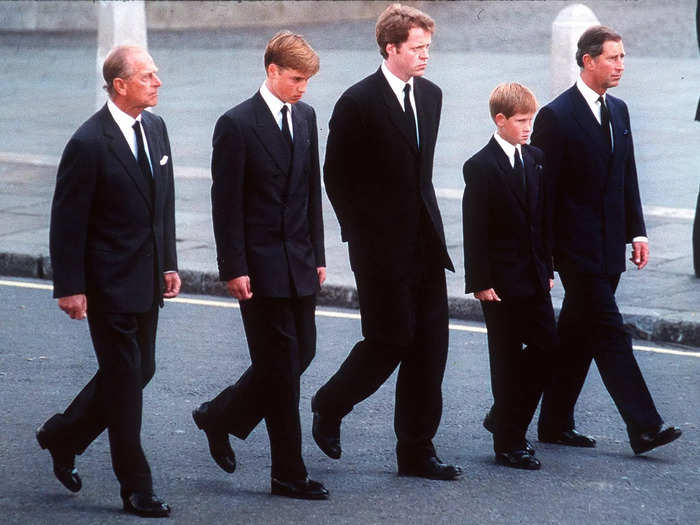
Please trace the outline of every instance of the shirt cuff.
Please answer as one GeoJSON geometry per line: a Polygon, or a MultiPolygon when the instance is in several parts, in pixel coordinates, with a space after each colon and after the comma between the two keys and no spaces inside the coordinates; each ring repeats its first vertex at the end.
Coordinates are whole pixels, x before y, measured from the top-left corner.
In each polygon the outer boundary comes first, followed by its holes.
{"type": "Polygon", "coordinates": [[[649,242],[647,237],[645,236],[637,236],[632,239],[632,242],[643,242],[647,243],[649,242]]]}
{"type": "Polygon", "coordinates": [[[162,273],[166,274],[173,273],[177,273],[177,271],[175,270],[167,270],[162,273]]]}

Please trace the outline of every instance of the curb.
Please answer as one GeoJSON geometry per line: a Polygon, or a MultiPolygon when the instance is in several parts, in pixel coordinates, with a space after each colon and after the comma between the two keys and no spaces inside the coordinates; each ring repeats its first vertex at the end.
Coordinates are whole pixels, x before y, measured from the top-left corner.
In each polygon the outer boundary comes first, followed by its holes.
{"type": "MultiPolygon", "coordinates": [[[[700,315],[694,313],[634,308],[622,310],[625,328],[632,338],[642,340],[680,344],[688,346],[700,347],[700,315]]],[[[52,270],[49,257],[41,255],[37,256],[5,252],[0,254],[0,275],[52,280],[52,270]]],[[[187,270],[180,270],[183,293],[219,296],[228,296],[225,286],[218,279],[218,273],[187,270]]],[[[325,284],[318,297],[318,305],[357,309],[359,305],[356,289],[350,286],[325,284]]],[[[449,296],[448,303],[450,318],[458,320],[484,322],[482,311],[478,301],[474,298],[449,296]]],[[[555,314],[559,314],[559,308],[555,307],[555,314]]]]}

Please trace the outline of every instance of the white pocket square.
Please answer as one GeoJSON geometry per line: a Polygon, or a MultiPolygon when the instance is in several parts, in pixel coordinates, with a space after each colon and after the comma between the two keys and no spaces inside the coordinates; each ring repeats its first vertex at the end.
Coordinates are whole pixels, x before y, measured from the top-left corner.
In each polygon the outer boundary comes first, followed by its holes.
{"type": "Polygon", "coordinates": [[[166,155],[164,155],[160,160],[159,164],[162,166],[166,164],[168,161],[169,157],[166,155]]]}

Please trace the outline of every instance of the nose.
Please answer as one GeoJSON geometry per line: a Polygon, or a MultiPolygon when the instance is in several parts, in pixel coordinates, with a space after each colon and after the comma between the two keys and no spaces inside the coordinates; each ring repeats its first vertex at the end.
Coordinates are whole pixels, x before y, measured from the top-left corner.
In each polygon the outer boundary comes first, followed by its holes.
{"type": "Polygon", "coordinates": [[[160,87],[162,84],[162,82],[155,72],[153,76],[154,78],[154,82],[156,86],[156,87],[160,87]]]}
{"type": "Polygon", "coordinates": [[[304,94],[307,88],[308,82],[309,81],[306,81],[299,83],[298,88],[299,93],[304,94]]]}

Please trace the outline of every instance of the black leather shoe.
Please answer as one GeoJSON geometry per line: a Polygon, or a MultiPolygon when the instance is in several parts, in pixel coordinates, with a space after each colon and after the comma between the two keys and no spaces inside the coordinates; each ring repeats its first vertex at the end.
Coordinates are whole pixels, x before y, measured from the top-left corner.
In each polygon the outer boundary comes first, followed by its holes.
{"type": "Polygon", "coordinates": [[[58,448],[52,447],[48,444],[48,437],[45,429],[42,425],[36,432],[36,438],[39,444],[42,449],[48,449],[52,457],[53,463],[53,470],[56,478],[69,490],[73,492],[79,492],[82,486],[82,482],[75,466],[75,455],[73,452],[58,448]]]}
{"type": "Polygon", "coordinates": [[[171,510],[168,504],[167,504],[152,493],[140,492],[130,492],[122,494],[123,504],[123,508],[125,512],[139,516],[152,518],[161,517],[168,517],[171,510]]]}
{"type": "Polygon", "coordinates": [[[340,441],[340,430],[341,420],[332,418],[324,417],[315,409],[314,397],[311,402],[313,414],[312,431],[312,435],[319,448],[329,457],[333,459],[340,459],[342,452],[340,441]]]}
{"type": "Polygon", "coordinates": [[[319,482],[312,480],[308,478],[300,480],[284,481],[274,478],[271,479],[271,494],[297,499],[316,500],[324,500],[329,498],[329,491],[319,482]]]}
{"type": "MultiPolygon", "coordinates": [[[[487,413],[482,423],[484,428],[489,432],[493,434],[495,427],[495,418],[493,415],[493,407],[487,413]]],[[[525,439],[525,450],[529,455],[534,456],[535,454],[535,448],[529,440],[525,439]]]]}
{"type": "Polygon", "coordinates": [[[540,461],[531,455],[525,450],[517,450],[515,451],[496,453],[495,458],[497,464],[519,469],[532,470],[538,470],[542,467],[540,461]]]}
{"type": "Polygon", "coordinates": [[[192,416],[198,428],[204,431],[207,437],[211,456],[220,468],[229,473],[234,473],[236,466],[236,460],[235,455],[230,445],[228,434],[224,431],[215,430],[207,426],[205,420],[205,409],[204,404],[193,410],[192,416]]]}
{"type": "Polygon", "coordinates": [[[681,428],[671,426],[664,428],[660,427],[657,431],[644,432],[634,436],[630,436],[630,444],[635,454],[641,454],[649,451],[655,448],[669,443],[679,438],[682,434],[681,428]]]}
{"type": "Polygon", "coordinates": [[[596,442],[594,438],[580,433],[574,429],[568,430],[553,434],[539,433],[538,438],[540,442],[557,444],[576,447],[593,448],[596,446],[596,442]]]}
{"type": "Polygon", "coordinates": [[[462,475],[463,471],[461,467],[442,463],[440,459],[435,456],[420,459],[409,462],[399,461],[398,472],[399,476],[406,476],[421,477],[436,480],[453,480],[458,478],[462,475]]]}

